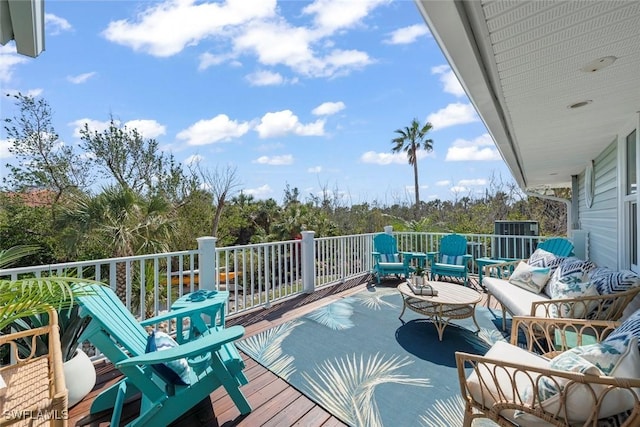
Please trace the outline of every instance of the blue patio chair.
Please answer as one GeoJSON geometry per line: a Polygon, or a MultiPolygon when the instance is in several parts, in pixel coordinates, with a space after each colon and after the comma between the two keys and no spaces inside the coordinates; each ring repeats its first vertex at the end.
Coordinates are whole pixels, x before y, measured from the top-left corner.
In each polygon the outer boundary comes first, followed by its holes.
{"type": "Polygon", "coordinates": [[[431,271],[431,280],[436,280],[437,275],[439,280],[442,276],[463,278],[465,287],[467,285],[468,265],[469,261],[473,258],[471,254],[467,254],[467,240],[464,236],[456,234],[451,234],[442,237],[438,252],[428,252],[427,255],[431,271]]]}
{"type": "Polygon", "coordinates": [[[376,235],[373,239],[374,251],[372,252],[374,264],[373,270],[379,285],[382,276],[393,274],[397,275],[404,275],[405,279],[413,269],[409,264],[409,257],[404,257],[398,252],[396,240],[392,235],[386,233],[382,233],[376,235]]]}
{"type": "Polygon", "coordinates": [[[570,241],[565,238],[558,237],[546,240],[538,244],[536,247],[552,253],[556,255],[556,256],[565,257],[573,255],[574,246],[570,241]]]}
{"type": "Polygon", "coordinates": [[[183,308],[140,322],[135,319],[109,287],[95,285],[95,294],[79,297],[78,301],[81,307],[81,314],[92,319],[80,340],[87,339],[117,367],[125,377],[95,397],[90,408],[90,415],[107,410],[112,411],[111,425],[118,426],[124,401],[136,394],[141,393],[139,416],[127,425],[132,426],[152,426],[167,425],[197,404],[219,387],[223,386],[243,416],[252,410],[238,386],[249,383],[242,371],[244,364],[233,342],[244,335],[244,328],[240,326],[211,328],[196,339],[177,345],[169,345],[159,350],[153,351],[156,345],[155,334],[150,335],[144,327],[175,319],[178,323],[197,314],[195,309],[183,308]]]}

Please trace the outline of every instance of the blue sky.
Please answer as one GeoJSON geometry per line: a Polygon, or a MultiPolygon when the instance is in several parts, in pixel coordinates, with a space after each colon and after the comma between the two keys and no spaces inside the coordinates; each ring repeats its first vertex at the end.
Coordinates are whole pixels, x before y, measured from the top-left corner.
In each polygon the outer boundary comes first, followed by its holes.
{"type": "MultiPolygon", "coordinates": [[[[512,180],[506,166],[412,1],[366,0],[324,0],[308,1],[244,0],[210,1],[176,0],[172,1],[46,1],[46,50],[36,59],[16,55],[13,42],[0,47],[0,86],[3,93],[21,92],[44,97],[53,109],[54,126],[65,144],[78,144],[78,131],[86,121],[93,130],[104,130],[111,115],[127,128],[135,127],[146,137],[158,140],[163,150],[171,151],[177,160],[186,163],[198,161],[203,168],[235,166],[242,190],[260,199],[272,197],[281,203],[285,186],[297,187],[303,197],[325,190],[338,191],[346,204],[368,202],[413,203],[413,171],[404,153],[391,154],[394,130],[408,126],[413,118],[432,123],[433,153],[423,152],[418,162],[421,200],[449,200],[483,192],[491,176],[512,180]]],[[[12,162],[4,129],[0,135],[0,177],[7,174],[6,162],[12,162]]],[[[0,104],[2,119],[17,113],[10,97],[1,96],[0,104]]]]}

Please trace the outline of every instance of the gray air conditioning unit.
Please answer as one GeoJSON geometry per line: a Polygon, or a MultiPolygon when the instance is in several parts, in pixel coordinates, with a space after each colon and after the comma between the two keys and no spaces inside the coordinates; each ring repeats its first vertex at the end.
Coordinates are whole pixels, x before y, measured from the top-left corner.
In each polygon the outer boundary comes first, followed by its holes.
{"type": "Polygon", "coordinates": [[[539,236],[539,227],[537,221],[494,221],[494,234],[500,237],[494,237],[494,241],[492,247],[492,258],[505,258],[522,259],[529,258],[531,254],[535,249],[539,240],[531,236],[539,236]]]}

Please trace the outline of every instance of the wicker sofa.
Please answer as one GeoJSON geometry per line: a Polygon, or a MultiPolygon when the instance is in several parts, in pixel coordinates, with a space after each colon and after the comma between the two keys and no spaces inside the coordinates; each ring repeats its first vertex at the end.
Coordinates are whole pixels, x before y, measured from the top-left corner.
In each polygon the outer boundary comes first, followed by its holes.
{"type": "Polygon", "coordinates": [[[637,390],[640,386],[640,354],[638,346],[638,322],[640,315],[640,310],[631,316],[634,324],[630,326],[618,322],[534,317],[515,317],[512,324],[511,343],[496,342],[485,356],[456,352],[456,360],[462,396],[465,403],[464,427],[470,427],[474,418],[488,418],[503,426],[594,426],[617,426],[630,427],[640,425],[640,401],[637,390]],[[603,366],[597,365],[596,360],[601,361],[603,366]],[[612,349],[621,349],[616,354],[612,349]],[[526,334],[522,341],[522,330],[526,334]]]}
{"type": "Polygon", "coordinates": [[[598,267],[590,261],[580,260],[574,257],[559,257],[539,249],[527,260],[519,260],[486,265],[484,269],[483,285],[488,292],[488,302],[494,297],[501,306],[503,314],[503,329],[506,329],[506,313],[516,316],[527,316],[569,318],[586,318],[594,320],[617,320],[628,317],[640,305],[640,277],[630,271],[616,271],[603,267],[598,267]],[[534,282],[536,273],[540,275],[537,286],[534,282]],[[523,274],[517,273],[524,269],[523,274]],[[539,272],[549,270],[544,274],[539,272]]]}

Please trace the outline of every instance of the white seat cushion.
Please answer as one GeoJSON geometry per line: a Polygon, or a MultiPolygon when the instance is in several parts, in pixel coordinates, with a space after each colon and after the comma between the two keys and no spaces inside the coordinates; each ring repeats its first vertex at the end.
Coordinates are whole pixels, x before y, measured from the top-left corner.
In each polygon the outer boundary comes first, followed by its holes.
{"type": "MultiPolygon", "coordinates": [[[[496,397],[501,396],[508,400],[512,400],[514,388],[511,383],[510,377],[513,375],[513,369],[501,368],[493,368],[494,365],[481,365],[478,370],[480,374],[481,379],[478,378],[478,372],[474,371],[467,379],[467,384],[472,398],[486,407],[491,407],[496,401],[496,397]],[[497,381],[493,381],[492,374],[488,368],[495,372],[495,377],[497,381]]],[[[524,365],[548,369],[550,360],[503,341],[498,341],[491,348],[484,357],[524,365]]],[[[530,380],[524,373],[516,374],[516,389],[522,391],[530,384],[530,380]]],[[[504,410],[501,414],[509,419],[514,420],[516,410],[504,410]]]]}
{"type": "MultiPolygon", "coordinates": [[[[527,316],[531,314],[531,306],[533,302],[550,300],[548,296],[542,293],[537,294],[526,290],[512,284],[506,280],[488,277],[483,278],[483,284],[492,295],[505,306],[510,313],[515,316],[527,316]]],[[[543,312],[538,315],[544,316],[543,312]]]]}

